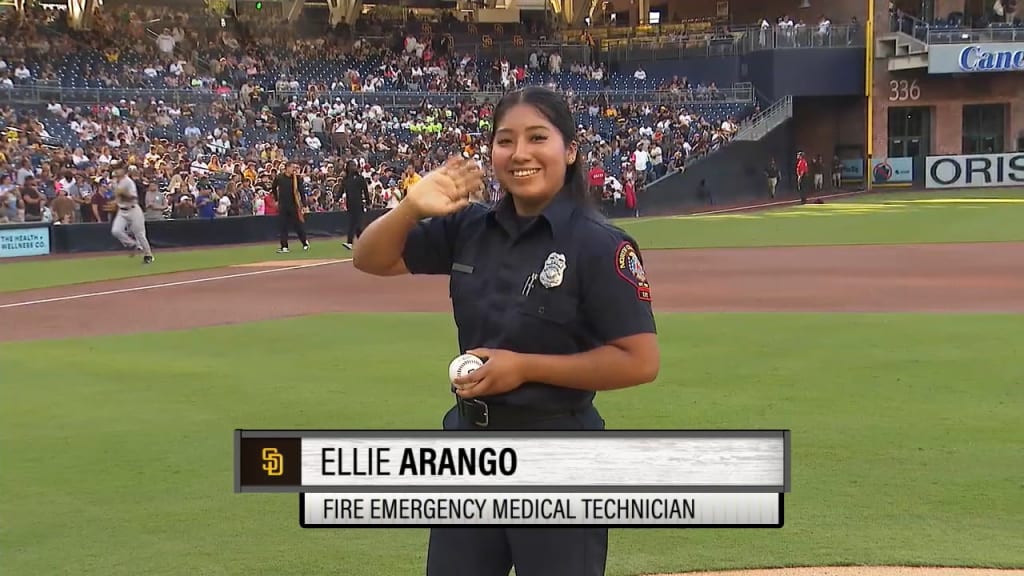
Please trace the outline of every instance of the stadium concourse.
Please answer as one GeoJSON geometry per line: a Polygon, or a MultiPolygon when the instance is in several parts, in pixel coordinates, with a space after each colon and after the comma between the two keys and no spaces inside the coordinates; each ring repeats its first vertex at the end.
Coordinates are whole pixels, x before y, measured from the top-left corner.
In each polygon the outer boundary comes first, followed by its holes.
{"type": "MultiPolygon", "coordinates": [[[[0,149],[0,199],[5,206],[0,221],[51,220],[68,223],[110,221],[115,211],[107,167],[116,159],[127,163],[139,187],[148,219],[275,214],[268,184],[287,161],[298,161],[310,186],[306,202],[310,212],[345,209],[334,188],[348,160],[356,160],[371,188],[373,209],[393,205],[408,184],[453,153],[477,158],[486,166],[490,115],[503,90],[538,83],[566,92],[574,108],[587,161],[609,202],[621,202],[631,190],[640,195],[644,185],[725,144],[756,107],[751,98],[693,77],[657,78],[615,73],[586,56],[580,61],[537,50],[517,61],[483,58],[452,47],[435,49],[419,41],[413,24],[380,22],[365,24],[391,35],[371,40],[354,31],[309,39],[298,30],[257,21],[227,29],[210,15],[147,8],[98,14],[90,31],[69,30],[60,12],[29,9],[22,20],[12,11],[4,13],[0,27],[9,42],[0,65],[0,92],[9,103],[2,108],[2,127],[8,136],[0,149]],[[45,203],[23,202],[30,189],[42,194],[45,203]]],[[[498,194],[493,178],[488,194],[498,194]]]]}

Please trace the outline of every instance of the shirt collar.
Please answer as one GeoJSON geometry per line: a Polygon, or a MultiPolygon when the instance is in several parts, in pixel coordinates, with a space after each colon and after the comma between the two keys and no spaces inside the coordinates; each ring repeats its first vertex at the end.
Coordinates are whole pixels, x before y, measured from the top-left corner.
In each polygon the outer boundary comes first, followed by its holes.
{"type": "MultiPolygon", "coordinates": [[[[547,222],[553,237],[557,239],[568,230],[573,215],[576,209],[575,201],[570,197],[569,192],[564,187],[542,211],[538,218],[547,222]]],[[[489,221],[498,223],[513,237],[517,236],[519,228],[517,223],[514,205],[511,194],[505,193],[500,201],[491,208],[487,216],[489,221]]]]}

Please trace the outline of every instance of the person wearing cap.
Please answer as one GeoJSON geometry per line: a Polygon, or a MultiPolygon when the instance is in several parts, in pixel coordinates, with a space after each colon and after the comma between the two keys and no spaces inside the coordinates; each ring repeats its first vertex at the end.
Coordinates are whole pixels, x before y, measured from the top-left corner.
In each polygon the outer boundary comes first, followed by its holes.
{"type": "Polygon", "coordinates": [[[125,164],[115,163],[113,167],[115,181],[113,187],[117,208],[117,212],[112,225],[111,232],[115,238],[132,251],[133,256],[140,251],[144,254],[143,264],[151,264],[154,259],[146,233],[144,213],[139,204],[140,200],[135,182],[128,176],[125,164]]]}

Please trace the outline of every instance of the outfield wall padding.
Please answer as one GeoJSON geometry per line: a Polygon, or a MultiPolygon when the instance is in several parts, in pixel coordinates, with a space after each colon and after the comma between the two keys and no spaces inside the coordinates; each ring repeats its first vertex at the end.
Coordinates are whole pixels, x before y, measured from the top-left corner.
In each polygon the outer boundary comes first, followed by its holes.
{"type": "MultiPolygon", "coordinates": [[[[179,248],[269,242],[278,240],[278,218],[274,216],[243,216],[211,219],[207,218],[198,218],[183,220],[153,220],[146,223],[148,240],[155,249],[179,248]]],[[[110,235],[111,223],[88,223],[52,226],[52,253],[69,253],[123,250],[119,242],[110,235]]],[[[346,212],[324,212],[307,214],[306,229],[310,238],[323,237],[338,237],[347,233],[348,217],[346,212]]],[[[377,217],[381,211],[367,212],[365,219],[366,223],[377,217]]],[[[293,242],[297,242],[292,231],[290,237],[293,242]]]]}
{"type": "MultiPolygon", "coordinates": [[[[279,237],[277,216],[243,216],[210,219],[206,218],[196,218],[184,220],[150,220],[146,222],[147,237],[153,249],[161,249],[234,245],[238,244],[276,242],[279,237]]],[[[123,246],[111,235],[111,222],[62,225],[34,224],[25,228],[50,228],[50,242],[49,253],[80,253],[124,250],[123,246]]],[[[339,238],[347,235],[348,219],[347,212],[307,213],[306,228],[309,238],[339,238]]],[[[603,206],[604,212],[610,217],[621,217],[630,215],[628,210],[621,206],[603,206]]],[[[368,211],[364,217],[364,227],[381,215],[385,211],[368,211]]],[[[293,230],[290,234],[290,242],[298,242],[293,230]]]]}

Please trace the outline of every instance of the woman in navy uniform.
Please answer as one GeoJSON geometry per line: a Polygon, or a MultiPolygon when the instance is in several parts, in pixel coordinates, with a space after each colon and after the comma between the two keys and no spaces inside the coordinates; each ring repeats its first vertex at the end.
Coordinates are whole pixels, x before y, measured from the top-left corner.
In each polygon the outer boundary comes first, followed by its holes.
{"type": "MultiPolygon", "coordinates": [[[[589,192],[575,138],[575,124],[568,106],[559,94],[536,86],[505,95],[495,109],[491,151],[494,172],[506,194],[493,208],[472,201],[483,189],[478,163],[455,157],[411,187],[400,205],[368,226],[354,251],[354,267],[373,275],[448,274],[460,349],[486,359],[482,367],[454,384],[455,404],[444,417],[445,430],[601,430],[605,422],[592,403],[597,390],[621,389],[653,381],[661,365],[649,285],[637,245],[629,235],[603,220],[589,192]]],[[[431,530],[426,571],[428,576],[506,576],[514,565],[517,576],[603,576],[609,539],[605,528],[480,528],[468,527],[431,530]]]]}

